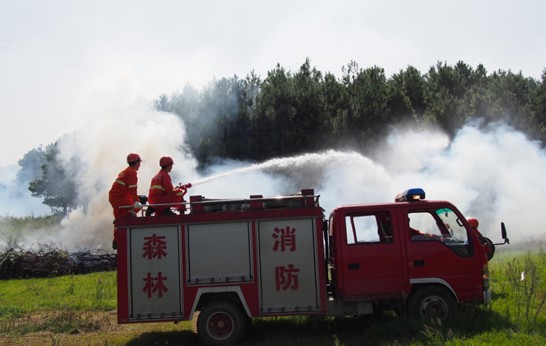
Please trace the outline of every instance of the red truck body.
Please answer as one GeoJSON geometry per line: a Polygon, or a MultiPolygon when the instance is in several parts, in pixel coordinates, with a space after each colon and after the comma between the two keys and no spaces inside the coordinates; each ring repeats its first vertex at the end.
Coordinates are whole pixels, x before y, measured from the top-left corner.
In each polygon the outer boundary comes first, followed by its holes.
{"type": "Polygon", "coordinates": [[[435,316],[443,318],[460,304],[480,304],[489,302],[487,257],[485,247],[461,213],[450,202],[442,201],[413,200],[382,204],[341,206],[334,209],[326,220],[317,195],[310,189],[295,195],[266,198],[251,195],[249,199],[227,200],[207,199],[201,196],[191,196],[189,212],[173,216],[133,217],[115,220],[114,239],[117,245],[118,323],[127,323],[191,320],[198,311],[197,329],[202,340],[210,344],[230,343],[239,339],[248,325],[249,318],[290,315],[353,315],[370,314],[383,309],[407,310],[419,317],[435,316]],[[415,222],[420,226],[420,232],[414,229],[415,222]]]}

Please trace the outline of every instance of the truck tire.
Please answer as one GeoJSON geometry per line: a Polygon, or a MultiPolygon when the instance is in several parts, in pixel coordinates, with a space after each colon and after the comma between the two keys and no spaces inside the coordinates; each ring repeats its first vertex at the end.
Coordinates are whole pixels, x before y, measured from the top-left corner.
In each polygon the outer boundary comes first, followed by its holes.
{"type": "Polygon", "coordinates": [[[442,320],[455,313],[457,306],[457,302],[448,290],[439,286],[427,286],[419,289],[411,295],[408,301],[408,307],[409,315],[420,320],[425,319],[436,318],[442,320]]]}
{"type": "Polygon", "coordinates": [[[240,309],[230,302],[218,301],[207,304],[197,317],[197,332],[199,337],[205,344],[212,345],[231,345],[236,344],[238,340],[242,337],[245,331],[247,324],[245,317],[240,309]]]}

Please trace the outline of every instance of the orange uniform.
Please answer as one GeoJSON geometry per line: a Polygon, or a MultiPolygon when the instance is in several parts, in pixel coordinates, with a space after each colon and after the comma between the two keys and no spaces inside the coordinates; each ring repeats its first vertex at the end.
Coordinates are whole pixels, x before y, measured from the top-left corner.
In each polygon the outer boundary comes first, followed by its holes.
{"type": "MultiPolygon", "coordinates": [[[[171,178],[168,172],[162,169],[153,177],[151,181],[151,185],[149,191],[148,201],[151,205],[155,204],[178,203],[182,202],[184,195],[184,191],[180,189],[174,189],[171,178]]],[[[163,214],[166,210],[171,208],[168,206],[153,206],[157,214],[163,214]]]]}
{"type": "Polygon", "coordinates": [[[132,210],[137,213],[139,209],[134,208],[118,208],[121,206],[129,206],[140,200],[137,191],[137,184],[138,180],[137,175],[137,171],[134,167],[130,166],[118,174],[117,178],[114,182],[109,192],[109,201],[113,208],[114,217],[116,218],[130,216],[132,210]]]}

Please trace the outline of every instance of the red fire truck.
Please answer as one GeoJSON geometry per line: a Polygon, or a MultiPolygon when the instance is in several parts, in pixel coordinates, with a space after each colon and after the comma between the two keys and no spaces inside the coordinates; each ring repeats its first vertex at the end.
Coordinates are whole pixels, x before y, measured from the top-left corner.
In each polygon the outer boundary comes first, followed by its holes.
{"type": "MultiPolygon", "coordinates": [[[[115,219],[114,239],[117,244],[118,323],[129,323],[190,320],[198,313],[196,324],[199,337],[207,344],[235,343],[242,336],[252,318],[261,317],[299,315],[339,316],[368,314],[387,309],[406,311],[419,318],[434,317],[444,318],[459,306],[469,304],[487,304],[490,300],[487,249],[499,244],[481,242],[479,235],[451,202],[426,200],[423,189],[411,189],[397,196],[394,203],[340,206],[334,209],[327,220],[313,190],[308,188],[297,194],[268,198],[258,195],[243,199],[208,199],[201,196],[191,196],[188,210],[178,215],[163,215],[115,219]]],[[[507,244],[506,231],[502,223],[502,234],[507,244]]]]}

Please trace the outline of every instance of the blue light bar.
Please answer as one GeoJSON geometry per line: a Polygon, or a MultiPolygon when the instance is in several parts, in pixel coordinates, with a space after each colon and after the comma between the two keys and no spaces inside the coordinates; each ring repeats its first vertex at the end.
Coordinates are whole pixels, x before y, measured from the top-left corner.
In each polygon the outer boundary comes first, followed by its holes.
{"type": "Polygon", "coordinates": [[[417,201],[425,199],[425,193],[423,189],[421,188],[413,188],[409,189],[404,191],[404,192],[397,194],[395,198],[395,202],[406,202],[417,201]]]}

